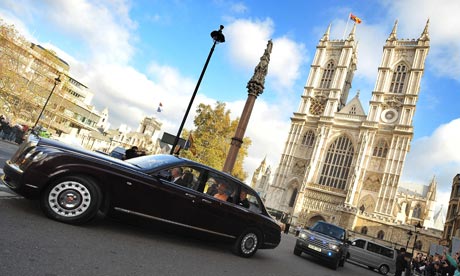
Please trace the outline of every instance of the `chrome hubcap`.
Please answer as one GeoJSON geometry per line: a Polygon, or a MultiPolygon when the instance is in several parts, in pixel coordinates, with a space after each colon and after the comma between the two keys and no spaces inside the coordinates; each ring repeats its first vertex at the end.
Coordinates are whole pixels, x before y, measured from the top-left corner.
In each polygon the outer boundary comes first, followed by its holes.
{"type": "Polygon", "coordinates": [[[50,192],[48,198],[49,205],[53,211],[57,214],[61,216],[68,217],[75,217],[83,213],[88,209],[91,202],[91,196],[89,190],[83,185],[77,182],[71,181],[67,181],[57,184],[50,192]]]}
{"type": "Polygon", "coordinates": [[[256,235],[253,233],[248,233],[243,239],[241,245],[242,252],[245,254],[249,254],[253,252],[256,249],[258,240],[257,239],[257,235],[256,235]]]}

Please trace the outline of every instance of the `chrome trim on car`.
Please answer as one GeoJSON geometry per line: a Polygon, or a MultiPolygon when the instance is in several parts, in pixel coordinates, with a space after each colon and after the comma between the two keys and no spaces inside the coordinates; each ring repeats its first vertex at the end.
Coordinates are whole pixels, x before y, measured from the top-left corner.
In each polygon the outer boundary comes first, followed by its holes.
{"type": "Polygon", "coordinates": [[[235,239],[236,237],[234,236],[221,233],[193,226],[172,221],[157,217],[133,211],[118,207],[114,207],[115,210],[118,211],[143,217],[160,221],[176,225],[193,229],[201,231],[218,235],[226,237],[235,239]]]}
{"type": "Polygon", "coordinates": [[[38,189],[38,186],[30,184],[26,184],[24,185],[32,188],[37,189],[38,189]]]}
{"type": "Polygon", "coordinates": [[[10,168],[16,171],[21,174],[23,174],[23,170],[21,170],[17,164],[13,163],[9,160],[7,160],[6,163],[10,168]]]}

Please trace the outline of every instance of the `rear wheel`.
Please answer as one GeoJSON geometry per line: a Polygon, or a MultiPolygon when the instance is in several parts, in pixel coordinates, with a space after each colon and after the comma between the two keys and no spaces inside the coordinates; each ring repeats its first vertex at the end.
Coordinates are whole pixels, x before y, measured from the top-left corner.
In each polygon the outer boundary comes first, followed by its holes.
{"type": "Polygon", "coordinates": [[[40,205],[45,214],[49,217],[58,221],[74,224],[79,224],[87,222],[95,217],[101,205],[101,193],[99,187],[90,178],[79,176],[68,176],[57,180],[43,191],[40,201],[40,205]]]}
{"type": "Polygon", "coordinates": [[[389,267],[386,265],[381,265],[378,270],[379,270],[379,274],[380,273],[383,275],[387,275],[389,271],[389,267]]]}
{"type": "Polygon", "coordinates": [[[252,257],[256,252],[260,244],[260,235],[258,231],[254,229],[248,229],[239,236],[235,243],[233,247],[233,252],[238,255],[247,258],[252,257]]]}

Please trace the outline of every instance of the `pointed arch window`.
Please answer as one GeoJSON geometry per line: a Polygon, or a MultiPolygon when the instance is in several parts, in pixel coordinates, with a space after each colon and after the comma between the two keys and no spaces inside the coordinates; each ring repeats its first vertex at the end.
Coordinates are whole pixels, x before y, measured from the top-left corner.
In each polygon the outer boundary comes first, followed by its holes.
{"type": "Polygon", "coordinates": [[[361,234],[367,235],[368,230],[369,229],[365,226],[361,228],[361,234]]]}
{"type": "Polygon", "coordinates": [[[420,204],[417,204],[415,208],[413,210],[412,217],[415,218],[421,218],[421,208],[420,204]]]}
{"type": "Polygon", "coordinates": [[[298,191],[297,188],[295,188],[291,196],[289,203],[289,207],[293,207],[295,202],[295,200],[297,196],[298,191]]]}
{"type": "Polygon", "coordinates": [[[354,149],[352,143],[348,137],[344,136],[340,136],[330,145],[327,151],[326,155],[320,176],[319,180],[319,184],[322,185],[340,189],[345,189],[346,184],[348,177],[354,153],[354,149]]]}
{"type": "Polygon", "coordinates": [[[377,238],[383,240],[384,238],[385,233],[383,232],[385,231],[381,230],[377,233],[377,238]]]}
{"type": "Polygon", "coordinates": [[[312,147],[314,143],[315,137],[315,135],[313,131],[312,130],[308,130],[304,135],[302,141],[302,145],[309,146],[307,147],[312,147]]]}
{"type": "Polygon", "coordinates": [[[373,152],[373,156],[376,157],[386,158],[388,152],[388,148],[389,148],[388,144],[384,139],[380,139],[375,147],[374,146],[373,152]]]}
{"type": "Polygon", "coordinates": [[[404,86],[407,73],[407,69],[405,65],[403,64],[399,64],[396,68],[396,69],[393,73],[393,75],[390,88],[390,92],[393,93],[402,93],[403,91],[404,86]]]}
{"type": "Polygon", "coordinates": [[[331,61],[326,65],[326,67],[323,72],[322,78],[321,79],[320,88],[330,88],[332,81],[332,80],[334,73],[335,68],[334,63],[335,62],[331,61]]]}

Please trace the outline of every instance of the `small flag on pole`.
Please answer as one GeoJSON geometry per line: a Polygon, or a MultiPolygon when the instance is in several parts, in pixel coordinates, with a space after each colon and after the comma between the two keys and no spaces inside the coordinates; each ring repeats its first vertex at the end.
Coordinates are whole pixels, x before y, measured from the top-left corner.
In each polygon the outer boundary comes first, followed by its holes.
{"type": "Polygon", "coordinates": [[[350,14],[350,19],[357,23],[358,24],[360,24],[362,21],[360,18],[355,15],[354,16],[351,12],[350,14]]]}
{"type": "Polygon", "coordinates": [[[196,155],[196,149],[194,143],[194,139],[192,133],[191,131],[187,140],[184,148],[188,150],[190,150],[193,155],[196,155]]]}
{"type": "Polygon", "coordinates": [[[162,112],[163,108],[163,106],[161,102],[160,101],[158,108],[157,107],[157,112],[162,112]]]}

